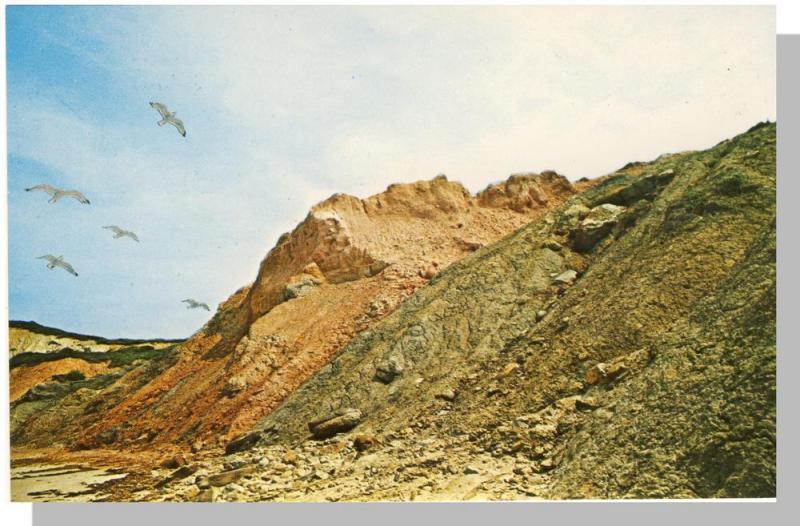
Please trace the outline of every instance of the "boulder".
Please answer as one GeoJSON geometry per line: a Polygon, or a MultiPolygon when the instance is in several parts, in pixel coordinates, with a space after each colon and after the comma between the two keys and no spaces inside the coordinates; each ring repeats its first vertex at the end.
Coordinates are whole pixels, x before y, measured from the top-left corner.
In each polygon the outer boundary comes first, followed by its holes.
{"type": "Polygon", "coordinates": [[[349,408],[341,411],[336,415],[324,417],[308,423],[309,430],[315,438],[320,439],[328,438],[342,432],[349,431],[359,424],[363,416],[361,410],[349,408]]]}
{"type": "Polygon", "coordinates": [[[245,476],[255,472],[255,466],[249,465],[238,469],[226,471],[208,476],[208,485],[215,487],[225,486],[234,482],[235,482],[245,476]]]}
{"type": "Polygon", "coordinates": [[[374,378],[378,381],[387,384],[391,382],[405,370],[405,361],[401,355],[396,354],[380,361],[376,365],[376,370],[374,378]]]}
{"type": "Polygon", "coordinates": [[[570,285],[576,280],[578,276],[576,270],[569,269],[559,274],[553,279],[554,283],[570,285]]]}
{"type": "Polygon", "coordinates": [[[261,431],[254,431],[243,434],[235,438],[226,445],[225,450],[226,455],[250,449],[257,444],[261,437],[261,431]]]}
{"type": "Polygon", "coordinates": [[[577,227],[570,232],[570,240],[572,248],[579,252],[588,252],[601,240],[608,235],[613,227],[618,221],[621,214],[626,208],[608,203],[606,203],[593,208],[590,212],[580,223],[577,227]]]}

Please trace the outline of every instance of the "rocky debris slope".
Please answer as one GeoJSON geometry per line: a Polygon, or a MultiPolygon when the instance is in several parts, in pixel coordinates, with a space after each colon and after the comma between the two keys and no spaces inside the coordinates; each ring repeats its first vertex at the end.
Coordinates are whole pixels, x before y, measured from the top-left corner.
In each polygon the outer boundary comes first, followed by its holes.
{"type": "Polygon", "coordinates": [[[36,443],[46,444],[48,440],[67,443],[76,448],[115,447],[151,448],[155,444],[190,446],[196,451],[218,448],[250,428],[319,369],[351,339],[390,313],[406,298],[454,262],[522,226],[577,192],[565,178],[551,171],[540,174],[516,175],[473,196],[459,184],[440,176],[432,180],[391,186],[385,192],[365,199],[338,194],[315,206],[306,218],[293,232],[283,235],[261,264],[255,283],[241,289],[220,306],[212,320],[176,352],[174,365],[164,368],[154,376],[136,370],[78,401],[73,399],[47,407],[46,414],[35,414],[36,443]],[[46,422],[61,422],[61,411],[82,412],[79,434],[56,427],[45,429],[46,422]],[[104,407],[102,418],[86,407],[104,407]]]}
{"type": "MultiPolygon", "coordinates": [[[[481,250],[440,273],[381,322],[353,339],[340,353],[257,426],[261,444],[308,448],[315,424],[345,414],[361,416],[338,436],[369,435],[382,445],[405,433],[448,450],[451,442],[466,441],[507,466],[524,464],[523,474],[536,481],[530,492],[542,497],[750,497],[775,496],[775,304],[774,299],[775,125],[766,123],[706,151],[664,156],[653,162],[628,166],[503,240],[481,250]]],[[[383,498],[377,489],[362,498],[383,498]]]]}

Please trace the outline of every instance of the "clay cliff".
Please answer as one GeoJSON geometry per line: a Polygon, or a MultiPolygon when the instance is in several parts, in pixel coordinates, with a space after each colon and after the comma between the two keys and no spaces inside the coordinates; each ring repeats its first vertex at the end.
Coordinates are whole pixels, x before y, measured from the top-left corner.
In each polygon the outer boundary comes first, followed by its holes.
{"type": "Polygon", "coordinates": [[[37,430],[35,434],[21,431],[20,442],[42,446],[60,442],[77,448],[118,447],[150,448],[153,443],[194,447],[194,451],[218,447],[250,428],[322,366],[350,340],[393,311],[405,299],[454,262],[512,232],[577,193],[570,181],[552,171],[539,174],[519,174],[473,196],[460,184],[439,176],[429,181],[392,185],[385,192],[363,199],[338,193],[315,206],[294,231],[283,235],[262,262],[253,284],[238,291],[222,304],[208,324],[176,351],[176,363],[145,382],[138,370],[82,400],[67,402],[103,408],[101,419],[97,410],[82,415],[79,425],[47,430],[42,428],[60,409],[60,404],[32,415],[21,429],[37,430]]]}

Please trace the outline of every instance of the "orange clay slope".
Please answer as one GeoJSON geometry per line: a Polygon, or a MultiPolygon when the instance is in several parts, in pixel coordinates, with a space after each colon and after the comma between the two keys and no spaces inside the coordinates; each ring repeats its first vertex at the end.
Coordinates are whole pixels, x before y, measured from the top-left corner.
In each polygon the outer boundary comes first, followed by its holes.
{"type": "MultiPolygon", "coordinates": [[[[82,448],[120,446],[148,448],[154,444],[191,445],[193,450],[213,449],[250,428],[331,359],[352,338],[394,310],[406,298],[444,268],[468,254],[508,234],[570,197],[578,191],[567,179],[553,172],[516,175],[473,196],[460,184],[439,176],[432,180],[391,186],[384,192],[365,199],[337,194],[315,206],[293,232],[284,234],[262,262],[255,283],[236,292],[220,306],[213,319],[179,349],[176,363],[121,401],[91,425],[83,426],[72,446],[82,448]]],[[[125,376],[108,389],[127,389],[125,376]]]]}

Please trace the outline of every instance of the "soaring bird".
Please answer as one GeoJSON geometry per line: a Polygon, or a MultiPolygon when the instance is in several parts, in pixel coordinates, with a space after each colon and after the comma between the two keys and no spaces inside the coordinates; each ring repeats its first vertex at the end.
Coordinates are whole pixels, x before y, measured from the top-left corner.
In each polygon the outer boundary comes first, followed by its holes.
{"type": "Polygon", "coordinates": [[[121,228],[117,226],[109,225],[111,226],[103,226],[102,229],[107,229],[113,231],[114,235],[114,239],[118,239],[122,237],[129,237],[135,241],[139,243],[139,238],[134,232],[127,230],[121,228]]]}
{"type": "Polygon", "coordinates": [[[47,184],[41,184],[25,189],[27,191],[41,191],[47,193],[51,196],[49,203],[54,203],[58,201],[63,197],[71,197],[83,204],[90,204],[90,201],[80,192],[76,190],[63,190],[47,184]]]}
{"type": "Polygon", "coordinates": [[[158,123],[159,127],[169,123],[174,126],[182,136],[186,137],[186,131],[182,121],[176,117],[176,112],[170,112],[164,104],[156,102],[150,102],[150,106],[158,111],[162,118],[158,123]]]}
{"type": "Polygon", "coordinates": [[[203,308],[208,311],[210,311],[210,309],[208,305],[204,303],[199,302],[193,299],[184,299],[186,300],[182,300],[182,302],[187,303],[187,309],[203,308]]]}
{"type": "Polygon", "coordinates": [[[46,256],[37,257],[37,259],[44,259],[48,261],[47,268],[52,270],[59,266],[71,274],[77,277],[79,275],[70,264],[63,259],[63,256],[56,257],[52,255],[44,255],[46,256]]]}

